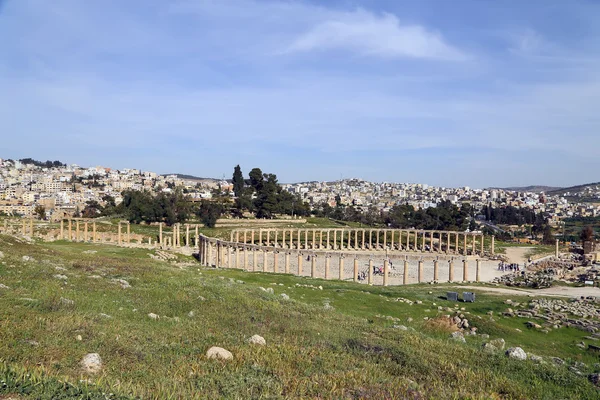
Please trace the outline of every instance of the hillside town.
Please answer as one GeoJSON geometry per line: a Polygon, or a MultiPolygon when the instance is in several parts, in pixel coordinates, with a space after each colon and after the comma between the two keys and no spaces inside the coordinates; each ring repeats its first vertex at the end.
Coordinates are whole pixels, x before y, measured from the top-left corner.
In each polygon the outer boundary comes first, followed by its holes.
{"type": "MultiPolygon", "coordinates": [[[[216,191],[232,194],[232,183],[224,179],[185,179],[177,175],[160,175],[154,172],[131,169],[118,170],[99,166],[93,167],[82,167],[74,164],[68,165],[57,162],[46,164],[29,159],[20,161],[0,159],[0,213],[11,215],[34,216],[36,206],[44,206],[46,218],[55,219],[76,215],[84,208],[88,201],[96,201],[101,204],[110,199],[119,205],[124,190],[147,190],[153,193],[172,191],[179,187],[193,201],[211,198],[216,191]]],[[[500,189],[446,188],[417,183],[378,183],[357,179],[345,179],[332,182],[307,182],[282,185],[283,189],[298,195],[312,206],[325,202],[334,207],[336,201],[359,208],[373,207],[385,211],[396,204],[409,204],[417,209],[433,207],[445,200],[457,204],[468,203],[477,210],[486,205],[497,207],[510,206],[525,208],[544,213],[552,224],[557,224],[563,219],[577,216],[592,217],[600,215],[600,207],[592,203],[569,202],[564,195],[550,196],[543,193],[522,192],[500,189]]],[[[595,191],[591,188],[585,189],[586,196],[600,196],[600,189],[595,191]]]]}

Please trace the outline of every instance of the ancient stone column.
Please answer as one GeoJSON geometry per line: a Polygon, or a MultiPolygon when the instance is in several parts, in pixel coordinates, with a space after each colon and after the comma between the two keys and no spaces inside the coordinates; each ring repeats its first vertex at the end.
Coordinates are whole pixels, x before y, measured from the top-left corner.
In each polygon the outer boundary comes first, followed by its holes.
{"type": "Polygon", "coordinates": [[[326,235],[326,249],[329,249],[330,237],[330,230],[327,230],[326,235]]]}
{"type": "Polygon", "coordinates": [[[163,224],[161,221],[159,224],[159,244],[162,245],[163,243],[163,224]]]}
{"type": "Polygon", "coordinates": [[[339,260],[339,278],[340,280],[344,280],[344,256],[342,255],[340,255],[339,260]]]}
{"type": "Polygon", "coordinates": [[[84,223],[84,241],[87,242],[88,240],[88,223],[86,220],[84,223]]]}
{"type": "Polygon", "coordinates": [[[252,249],[253,259],[253,266],[252,270],[255,272],[257,271],[258,257],[257,252],[258,254],[258,250],[255,248],[252,249]]]}
{"type": "Polygon", "coordinates": [[[426,239],[426,233],[424,230],[422,233],[422,246],[421,251],[423,252],[425,251],[426,239]]]}
{"type": "Polygon", "coordinates": [[[439,276],[438,271],[439,273],[438,266],[439,262],[438,259],[436,259],[433,261],[434,265],[434,279],[433,277],[434,282],[437,282],[439,280],[439,276]]]}
{"type": "Polygon", "coordinates": [[[311,257],[311,277],[314,278],[316,277],[316,258],[315,254],[312,254],[311,257]]]}
{"type": "Polygon", "coordinates": [[[390,250],[394,251],[394,232],[395,234],[394,230],[390,230],[390,250]]]}
{"type": "Polygon", "coordinates": [[[362,242],[361,249],[364,250],[365,250],[365,230],[362,230],[362,242]]]}
{"type": "Polygon", "coordinates": [[[453,282],[454,280],[454,263],[452,258],[450,261],[449,259],[449,282],[453,282]]]}
{"type": "Polygon", "coordinates": [[[244,270],[248,271],[248,249],[245,245],[243,250],[244,254],[244,270]]]}
{"type": "MultiPolygon", "coordinates": [[[[555,244],[555,258],[559,258],[559,241],[560,240],[556,239],[555,244]]],[[[492,235],[492,244],[493,242],[493,238],[494,238],[492,235]]],[[[492,253],[493,255],[493,250],[492,253]]]]}
{"type": "Polygon", "coordinates": [[[266,231],[266,241],[265,245],[268,246],[270,245],[270,235],[271,231],[272,230],[268,229],[266,231]]]}
{"type": "MultiPolygon", "coordinates": [[[[246,244],[247,242],[247,231],[249,230],[245,229],[243,232],[243,243],[246,244]]],[[[198,229],[196,225],[196,227],[196,236],[198,229]]]]}
{"type": "Polygon", "coordinates": [[[468,252],[467,241],[467,235],[465,232],[464,237],[464,244],[463,255],[465,255],[466,256],[468,252]]]}
{"type": "Polygon", "coordinates": [[[407,251],[410,250],[410,231],[406,231],[406,249],[407,251]]]}
{"type": "Polygon", "coordinates": [[[409,283],[408,282],[409,276],[408,277],[409,271],[409,263],[407,259],[405,259],[404,262],[403,280],[403,284],[405,285],[409,283]]]}
{"type": "Polygon", "coordinates": [[[130,224],[131,223],[127,222],[127,242],[130,243],[131,241],[131,237],[130,224]]]}
{"type": "Polygon", "coordinates": [[[345,233],[343,229],[340,232],[340,250],[343,250],[344,248],[344,233],[345,233]]]}
{"type": "Polygon", "coordinates": [[[458,254],[459,254],[460,250],[459,249],[459,233],[455,233],[455,253],[458,254]]]}
{"type": "Polygon", "coordinates": [[[447,243],[446,252],[444,253],[449,254],[450,250],[450,234],[449,232],[445,233],[447,234],[447,243]]]}
{"type": "Polygon", "coordinates": [[[307,249],[309,248],[309,236],[308,229],[307,229],[304,231],[305,235],[304,234],[305,238],[304,248],[307,249]]]}
{"type": "Polygon", "coordinates": [[[262,229],[259,229],[258,238],[258,244],[262,246],[263,242],[262,244],[262,229]]]}
{"type": "Polygon", "coordinates": [[[76,220],[76,242],[79,242],[81,237],[80,236],[80,221],[78,220],[76,220]]]}
{"type": "Polygon", "coordinates": [[[278,246],[278,230],[275,230],[274,233],[274,247],[277,248],[278,246]]]}
{"type": "Polygon", "coordinates": [[[255,242],[255,232],[253,228],[251,231],[251,244],[253,244],[254,246],[255,242]]]}
{"type": "MultiPolygon", "coordinates": [[[[263,272],[267,272],[267,261],[268,263],[267,254],[267,250],[265,249],[263,249],[263,272]]],[[[268,236],[268,233],[267,234],[268,236]]]]}
{"type": "Polygon", "coordinates": [[[316,234],[316,230],[314,228],[312,231],[312,242],[311,249],[315,249],[316,244],[316,240],[315,238],[316,234]]]}
{"type": "Polygon", "coordinates": [[[368,248],[371,249],[372,249],[372,243],[373,245],[372,236],[373,230],[369,230],[369,237],[368,248]]]}
{"type": "Polygon", "coordinates": [[[475,255],[476,253],[476,237],[478,236],[474,235],[471,235],[472,241],[472,254],[475,255]]]}
{"type": "Polygon", "coordinates": [[[468,281],[468,261],[465,257],[465,259],[463,259],[463,281],[468,281]]]}
{"type": "Polygon", "coordinates": [[[278,255],[280,253],[276,250],[274,250],[274,266],[273,271],[274,273],[278,273],[279,272],[278,267],[278,255]]]}
{"type": "Polygon", "coordinates": [[[235,264],[236,268],[240,269],[240,249],[236,244],[235,249],[235,264]]]}
{"type": "Polygon", "coordinates": [[[297,231],[297,247],[296,247],[299,251],[301,244],[300,238],[301,232],[301,231],[299,228],[297,231]]]}
{"type": "Polygon", "coordinates": [[[479,237],[480,237],[480,243],[481,241],[480,250],[480,255],[483,255],[484,253],[484,241],[485,237],[482,233],[479,237]]]}
{"type": "MultiPolygon", "coordinates": [[[[64,239],[64,220],[61,219],[60,224],[60,238],[61,240],[64,239]]],[[[6,219],[5,221],[5,233],[6,231],[6,219]]]]}
{"type": "Polygon", "coordinates": [[[319,249],[322,249],[322,242],[323,236],[323,232],[321,229],[319,232],[319,249]]]}
{"type": "Polygon", "coordinates": [[[383,278],[383,286],[388,286],[389,267],[389,263],[387,259],[384,259],[383,266],[384,271],[382,272],[384,273],[383,278]]]}
{"type": "Polygon", "coordinates": [[[288,274],[290,273],[290,254],[291,253],[287,252],[285,254],[285,273],[288,274]]]}
{"type": "Polygon", "coordinates": [[[121,222],[119,222],[118,225],[118,245],[121,245],[122,243],[122,233],[121,222]]]}
{"type": "Polygon", "coordinates": [[[421,283],[423,282],[423,261],[422,259],[418,261],[418,282],[421,283]]]}
{"type": "Polygon", "coordinates": [[[482,260],[478,259],[476,261],[476,281],[479,282],[480,282],[480,273],[481,261],[482,260]]]}
{"type": "Polygon", "coordinates": [[[380,230],[377,230],[376,233],[376,247],[375,247],[378,251],[379,247],[379,244],[380,230]]]}
{"type": "Polygon", "coordinates": [[[325,260],[325,279],[329,279],[330,275],[329,276],[330,266],[330,259],[332,257],[328,254],[327,253],[325,260]]]}
{"type": "Polygon", "coordinates": [[[354,275],[353,273],[354,278],[354,282],[358,282],[358,258],[355,257],[354,260],[354,275]]]}
{"type": "Polygon", "coordinates": [[[97,236],[96,223],[94,220],[92,228],[93,230],[93,242],[97,242],[97,236]]]}
{"type": "Polygon", "coordinates": [[[371,285],[373,284],[373,259],[370,258],[369,261],[368,279],[368,284],[371,285]]]}
{"type": "Polygon", "coordinates": [[[29,229],[30,237],[32,237],[32,239],[34,235],[33,222],[33,218],[30,218],[29,223],[29,229]]]}
{"type": "Polygon", "coordinates": [[[68,221],[68,232],[69,236],[68,240],[71,241],[72,241],[72,221],[70,218],[68,221]]]}
{"type": "Polygon", "coordinates": [[[302,276],[303,271],[302,264],[303,260],[302,253],[298,252],[298,276],[302,276]]]}
{"type": "Polygon", "coordinates": [[[337,248],[337,230],[334,230],[333,233],[333,250],[336,250],[337,248]]]}
{"type": "Polygon", "coordinates": [[[415,230],[414,232],[415,234],[414,250],[416,251],[420,250],[418,248],[418,231],[415,230]]]}
{"type": "Polygon", "coordinates": [[[387,230],[384,230],[383,233],[383,239],[382,248],[385,249],[386,249],[387,245],[387,230]]]}
{"type": "MultiPolygon", "coordinates": [[[[186,228],[186,240],[185,245],[186,247],[190,247],[190,226],[189,224],[185,224],[186,228]]],[[[238,240],[235,241],[238,242],[239,242],[239,232],[236,232],[237,237],[238,235],[238,240]]],[[[236,263],[236,268],[240,267],[237,264],[236,263]]],[[[237,251],[236,252],[237,254],[237,251]]]]}

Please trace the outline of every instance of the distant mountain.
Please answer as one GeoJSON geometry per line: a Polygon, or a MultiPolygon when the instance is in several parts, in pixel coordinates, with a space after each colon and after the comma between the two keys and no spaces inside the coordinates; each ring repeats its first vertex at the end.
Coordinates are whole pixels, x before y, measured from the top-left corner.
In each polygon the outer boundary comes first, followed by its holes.
{"type": "Polygon", "coordinates": [[[595,182],[597,183],[591,183],[580,185],[564,188],[560,188],[549,192],[546,194],[553,195],[563,195],[568,192],[571,194],[583,192],[586,189],[591,186],[600,186],[600,182],[595,182]]]}
{"type": "Polygon", "coordinates": [[[496,188],[488,188],[488,190],[498,189],[503,190],[519,192],[524,192],[539,193],[541,192],[548,193],[552,191],[560,190],[563,188],[557,187],[546,186],[540,185],[530,185],[532,186],[518,187],[496,188]]]}
{"type": "Polygon", "coordinates": [[[167,176],[174,175],[181,179],[189,180],[194,181],[220,181],[223,179],[210,178],[206,178],[189,175],[183,174],[172,173],[170,174],[163,174],[160,176],[167,176]]]}

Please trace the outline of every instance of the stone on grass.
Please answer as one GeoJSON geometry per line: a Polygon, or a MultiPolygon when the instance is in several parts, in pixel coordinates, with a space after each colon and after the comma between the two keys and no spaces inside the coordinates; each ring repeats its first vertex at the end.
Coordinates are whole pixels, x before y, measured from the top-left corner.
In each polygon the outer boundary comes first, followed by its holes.
{"type": "Polygon", "coordinates": [[[507,357],[518,360],[525,360],[527,359],[527,355],[523,349],[519,347],[515,347],[513,348],[509,348],[505,353],[507,357]]]}
{"type": "Polygon", "coordinates": [[[565,361],[558,357],[551,357],[551,359],[555,364],[560,365],[564,365],[565,363],[565,361]]]}
{"type": "Polygon", "coordinates": [[[408,329],[406,326],[402,325],[393,325],[393,328],[405,331],[409,330],[408,329]]]}
{"type": "Polygon", "coordinates": [[[462,343],[466,343],[466,341],[462,332],[458,331],[454,332],[450,335],[451,340],[452,339],[458,341],[462,343]]]}
{"type": "Polygon", "coordinates": [[[61,274],[58,274],[54,275],[54,278],[61,280],[66,280],[69,278],[66,276],[61,274]]]}
{"type": "Polygon", "coordinates": [[[194,311],[190,311],[188,314],[188,318],[189,317],[191,318],[195,316],[195,312],[194,311]]]}
{"type": "Polygon", "coordinates": [[[598,387],[600,387],[600,373],[596,373],[588,375],[588,380],[593,384],[598,387]]]}
{"type": "Polygon", "coordinates": [[[34,261],[33,257],[31,257],[26,255],[22,257],[22,260],[26,262],[30,261],[34,261]]]}
{"type": "Polygon", "coordinates": [[[120,285],[122,289],[126,289],[131,287],[131,285],[126,280],[122,279],[113,279],[114,282],[119,284],[120,285]]]}
{"type": "Polygon", "coordinates": [[[0,289],[10,289],[9,287],[3,284],[0,284],[0,289]]]}
{"type": "Polygon", "coordinates": [[[504,350],[505,344],[505,340],[501,338],[496,339],[492,340],[488,343],[495,347],[499,350],[504,350]]]}
{"type": "Polygon", "coordinates": [[[149,318],[154,319],[154,320],[159,319],[159,315],[158,315],[154,313],[149,313],[148,316],[149,318]]]}
{"type": "Polygon", "coordinates": [[[248,343],[253,344],[265,346],[266,345],[266,341],[265,340],[262,336],[256,334],[254,335],[248,339],[248,343]]]}
{"type": "Polygon", "coordinates": [[[290,298],[287,294],[283,293],[279,296],[281,296],[283,300],[290,300],[290,298]]]}
{"type": "Polygon", "coordinates": [[[81,361],[81,365],[83,370],[88,373],[94,374],[100,372],[102,368],[102,361],[100,355],[97,353],[90,353],[85,355],[81,361]]]}
{"type": "Polygon", "coordinates": [[[0,253],[0,259],[4,258],[4,254],[1,250],[0,253]]]}
{"type": "Polygon", "coordinates": [[[532,354],[528,354],[528,359],[536,363],[542,363],[544,362],[542,357],[532,354]]]}
{"type": "Polygon", "coordinates": [[[74,305],[74,301],[66,298],[60,297],[60,303],[64,305],[74,305]]]}
{"type": "Polygon", "coordinates": [[[77,341],[82,341],[82,336],[81,335],[77,335],[76,338],[77,341]]]}
{"type": "Polygon", "coordinates": [[[209,348],[205,356],[209,359],[217,359],[228,360],[233,358],[233,357],[232,353],[225,349],[220,347],[212,346],[214,347],[209,348]]]}
{"type": "Polygon", "coordinates": [[[496,353],[499,349],[489,343],[483,343],[482,348],[482,350],[486,353],[491,354],[496,353]]]}

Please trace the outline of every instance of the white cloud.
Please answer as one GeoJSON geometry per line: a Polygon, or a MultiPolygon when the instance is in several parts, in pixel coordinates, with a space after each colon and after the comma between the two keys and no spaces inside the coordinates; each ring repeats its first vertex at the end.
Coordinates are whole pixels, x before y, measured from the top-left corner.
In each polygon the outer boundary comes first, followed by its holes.
{"type": "Polygon", "coordinates": [[[287,51],[294,52],[299,52],[319,50],[344,49],[355,51],[365,55],[374,55],[384,57],[402,57],[449,60],[463,60],[468,57],[460,50],[448,44],[439,33],[431,31],[420,25],[402,25],[396,16],[386,13],[379,16],[360,9],[353,12],[339,12],[333,15],[327,20],[319,23],[313,28],[296,39],[287,51]]]}

